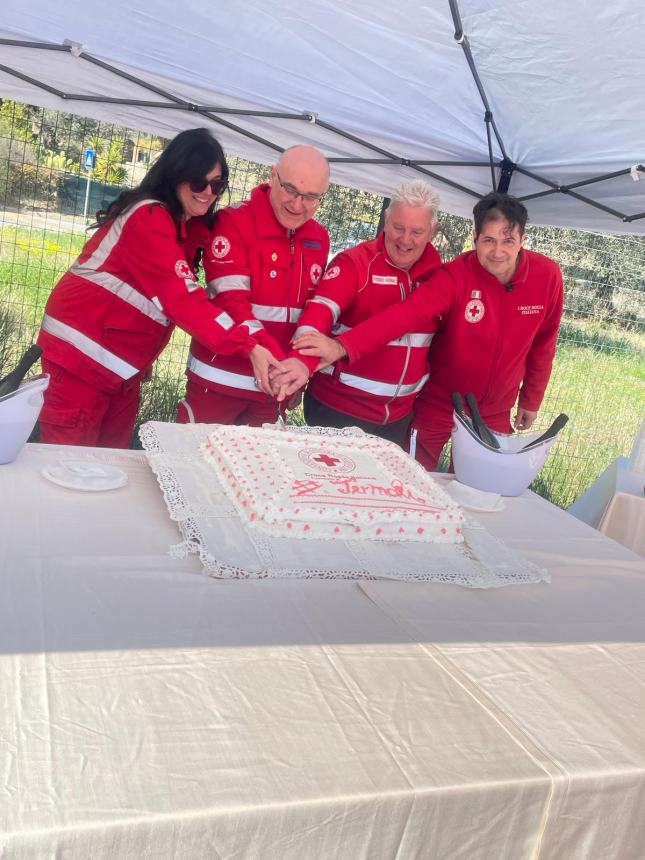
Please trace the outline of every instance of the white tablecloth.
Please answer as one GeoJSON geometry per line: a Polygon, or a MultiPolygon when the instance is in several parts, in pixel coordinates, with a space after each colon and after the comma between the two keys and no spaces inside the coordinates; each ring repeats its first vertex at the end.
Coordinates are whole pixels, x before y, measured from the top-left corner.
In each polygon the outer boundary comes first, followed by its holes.
{"type": "Polygon", "coordinates": [[[220,581],[201,576],[196,559],[172,560],[167,548],[179,539],[142,453],[74,449],[70,456],[112,463],[129,471],[129,486],[108,493],[84,494],[54,486],[39,476],[41,466],[61,456],[61,449],[29,445],[14,464],[0,467],[0,854],[10,858],[280,858],[405,858],[585,860],[642,859],[645,842],[645,567],[643,560],[532,494],[506,501],[506,511],[481,516],[487,527],[551,572],[553,583],[480,591],[439,584],[300,580],[220,581]]]}

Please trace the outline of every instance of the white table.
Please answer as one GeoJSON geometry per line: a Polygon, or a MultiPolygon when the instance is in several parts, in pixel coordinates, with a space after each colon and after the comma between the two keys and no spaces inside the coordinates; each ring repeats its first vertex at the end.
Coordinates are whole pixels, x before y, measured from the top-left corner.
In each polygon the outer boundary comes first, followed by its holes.
{"type": "Polygon", "coordinates": [[[491,530],[552,571],[553,583],[479,591],[432,583],[313,581],[217,581],[201,576],[196,559],[171,560],[167,548],[179,538],[142,453],[80,449],[64,454],[124,466],[131,477],[128,486],[105,494],[81,494],[48,484],[39,474],[42,465],[61,456],[61,448],[28,445],[13,465],[0,467],[0,856],[11,858],[248,858],[284,860],[310,858],[448,858],[454,860],[642,859],[645,842],[645,567],[642,559],[534,495],[508,501],[505,512],[481,516],[491,530]]]}

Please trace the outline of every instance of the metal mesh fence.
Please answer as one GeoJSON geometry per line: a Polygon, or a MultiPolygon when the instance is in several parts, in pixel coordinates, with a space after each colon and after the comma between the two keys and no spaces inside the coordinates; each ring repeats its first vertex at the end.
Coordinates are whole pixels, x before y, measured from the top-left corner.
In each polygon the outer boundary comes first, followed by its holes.
{"type": "MultiPolygon", "coordinates": [[[[545,428],[559,412],[566,412],[571,419],[533,488],[564,507],[571,503],[615,457],[628,452],[645,410],[645,239],[550,228],[529,228],[528,246],[559,261],[565,277],[566,303],[554,370],[538,422],[545,428]]],[[[35,337],[49,292],[82,248],[95,212],[109,203],[125,185],[136,185],[166,141],[142,133],[72,115],[6,101],[0,107],[0,376],[35,337]],[[91,175],[82,168],[83,153],[90,147],[97,155],[91,175]]],[[[377,196],[333,184],[317,216],[330,232],[333,253],[376,235],[383,200],[377,196]]],[[[145,384],[139,420],[171,420],[184,387],[183,371],[189,338],[179,329],[156,365],[152,382],[145,384]]],[[[435,241],[444,261],[470,247],[470,222],[445,214],[435,241]]],[[[254,186],[268,178],[269,168],[230,156],[231,203],[247,198],[254,186]]]]}

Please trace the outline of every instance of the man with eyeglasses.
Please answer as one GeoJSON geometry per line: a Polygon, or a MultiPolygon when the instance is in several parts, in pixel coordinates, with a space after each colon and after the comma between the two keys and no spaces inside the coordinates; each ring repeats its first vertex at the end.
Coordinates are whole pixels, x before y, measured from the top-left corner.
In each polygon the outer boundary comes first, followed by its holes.
{"type": "MultiPolygon", "coordinates": [[[[329,184],[329,166],[323,154],[314,147],[302,145],[288,148],[271,170],[270,181],[256,187],[247,201],[218,212],[204,251],[203,261],[209,294],[216,305],[230,315],[235,322],[245,323],[257,342],[271,351],[277,359],[284,357],[302,310],[322,276],[329,254],[329,239],[326,229],[313,218],[322,201],[329,184]]],[[[277,420],[280,404],[260,390],[250,361],[246,358],[219,355],[194,339],[191,344],[186,373],[188,378],[185,399],[179,402],[177,417],[178,422],[218,423],[256,426],[277,420]]]]}
{"type": "MultiPolygon", "coordinates": [[[[425,283],[441,264],[440,256],[431,242],[438,225],[439,194],[430,184],[421,179],[401,184],[391,196],[382,234],[338,255],[327,269],[320,286],[303,312],[294,339],[312,333],[341,335],[410,296],[421,283],[425,283]]],[[[336,427],[359,426],[365,431],[403,445],[411,419],[415,400],[428,378],[427,352],[435,328],[421,327],[383,345],[382,349],[349,367],[330,366],[312,376],[304,396],[304,413],[307,424],[336,427]]],[[[293,349],[280,368],[270,373],[277,390],[284,379],[297,379],[302,386],[316,367],[319,359],[293,349]]]]}

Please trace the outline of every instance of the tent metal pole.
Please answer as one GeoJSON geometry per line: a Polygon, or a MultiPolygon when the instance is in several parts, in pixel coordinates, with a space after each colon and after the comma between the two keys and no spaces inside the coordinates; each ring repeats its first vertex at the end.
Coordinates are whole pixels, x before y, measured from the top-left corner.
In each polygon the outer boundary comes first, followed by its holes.
{"type": "Polygon", "coordinates": [[[493,190],[496,188],[496,181],[494,167],[494,159],[492,147],[491,133],[492,113],[488,110],[485,111],[485,124],[487,136],[487,141],[489,156],[489,163],[491,174],[491,186],[493,190]]]}
{"type": "Polygon", "coordinates": [[[573,191],[564,191],[564,193],[582,202],[615,216],[625,222],[631,219],[629,218],[631,217],[614,209],[573,191]]]}
{"type": "Polygon", "coordinates": [[[214,122],[257,142],[271,149],[276,152],[282,153],[285,148],[278,145],[232,123],[222,118],[216,116],[210,112],[200,112],[200,114],[210,119],[214,122]]]}
{"type": "MultiPolygon", "coordinates": [[[[490,115],[490,123],[496,138],[499,147],[503,157],[508,158],[501,136],[493,118],[493,114],[491,109],[474,61],[467,36],[464,33],[457,0],[449,0],[449,4],[455,29],[454,38],[457,43],[461,45],[465,57],[486,112],[490,115]]],[[[492,186],[495,187],[495,181],[492,186]]]]}
{"type": "Polygon", "coordinates": [[[111,104],[120,104],[132,106],[158,109],[181,110],[203,113],[207,111],[219,114],[288,119],[310,122],[307,114],[296,114],[280,112],[241,110],[222,108],[216,105],[203,105],[188,103],[150,101],[144,100],[82,94],[65,94],[61,93],[61,97],[69,101],[81,101],[111,104]]]}
{"type": "Polygon", "coordinates": [[[0,45],[19,47],[23,47],[71,53],[71,45],[26,41],[0,38],[0,45]]]}
{"type": "Polygon", "coordinates": [[[507,159],[503,159],[500,165],[501,169],[501,173],[497,187],[497,191],[503,193],[508,193],[508,190],[515,167],[514,163],[507,159]]]}
{"type": "Polygon", "coordinates": [[[66,99],[66,94],[63,92],[31,77],[8,67],[0,64],[0,71],[31,84],[37,88],[42,89],[62,99],[66,99]]]}
{"type": "Polygon", "coordinates": [[[208,111],[219,114],[272,118],[292,119],[301,121],[310,122],[310,115],[305,113],[300,114],[296,114],[288,112],[279,112],[229,108],[221,107],[214,105],[197,105],[196,107],[199,112],[208,111]]]}
{"type": "Polygon", "coordinates": [[[90,55],[82,52],[79,57],[136,84],[165,97],[179,105],[207,117],[212,121],[278,152],[282,152],[285,149],[245,129],[216,116],[209,111],[199,111],[198,106],[171,94],[154,85],[139,79],[90,55]]]}
{"type": "MultiPolygon", "coordinates": [[[[518,171],[523,173],[531,178],[550,186],[549,190],[535,193],[530,195],[525,195],[523,199],[534,199],[560,192],[567,193],[573,189],[619,177],[630,174],[633,168],[627,168],[573,183],[562,185],[556,184],[529,172],[518,166],[518,171]]],[[[636,170],[645,174],[645,167],[642,165],[635,165],[636,170]]]]}
{"type": "Polygon", "coordinates": [[[529,195],[524,195],[518,199],[523,202],[528,200],[532,200],[560,193],[570,196],[586,204],[610,214],[623,221],[628,222],[641,216],[629,216],[612,208],[586,197],[573,191],[568,190],[564,187],[555,187],[548,190],[529,195]]]}
{"type": "MultiPolygon", "coordinates": [[[[332,157],[327,158],[330,163],[359,163],[382,164],[401,164],[405,162],[405,165],[414,168],[418,166],[437,166],[460,167],[489,167],[489,161],[478,162],[464,161],[443,161],[421,160],[407,160],[399,158],[393,159],[387,159],[352,157],[332,157]]],[[[500,161],[497,166],[501,165],[500,161]]]]}
{"type": "MultiPolygon", "coordinates": [[[[489,161],[443,161],[421,160],[414,159],[409,162],[413,165],[447,166],[468,167],[488,167],[490,163],[489,161]]],[[[502,162],[497,162],[498,167],[502,162]]]]}
{"type": "Polygon", "coordinates": [[[480,200],[482,195],[477,192],[447,178],[412,163],[406,164],[412,169],[417,171],[453,188],[480,200]]]}
{"type": "Polygon", "coordinates": [[[85,52],[81,52],[78,56],[82,59],[124,79],[129,81],[147,90],[155,93],[177,104],[190,105],[190,102],[185,99],[178,97],[155,85],[142,80],[85,52]]]}
{"type": "Polygon", "coordinates": [[[316,117],[315,124],[349,140],[350,140],[370,150],[378,153],[391,159],[395,162],[403,163],[405,161],[389,151],[368,142],[357,136],[342,130],[331,124],[317,118],[316,117]]]}
{"type": "MultiPolygon", "coordinates": [[[[562,186],[563,189],[568,190],[599,182],[626,175],[631,173],[632,168],[625,168],[625,169],[602,175],[578,182],[574,183],[570,183],[565,186],[562,186]]],[[[635,165],[637,171],[645,173],[645,167],[642,165],[635,165]]]]}
{"type": "Polygon", "coordinates": [[[316,118],[316,124],[345,138],[361,145],[368,149],[382,154],[392,159],[394,163],[398,163],[404,166],[428,176],[440,182],[472,196],[480,198],[480,194],[454,181],[419,166],[409,159],[399,158],[392,153],[366,141],[348,132],[342,130],[331,124],[316,118]]]}
{"type": "Polygon", "coordinates": [[[330,163],[349,163],[381,164],[388,165],[401,165],[402,161],[402,158],[374,158],[352,157],[334,157],[332,156],[327,159],[330,163]]]}

